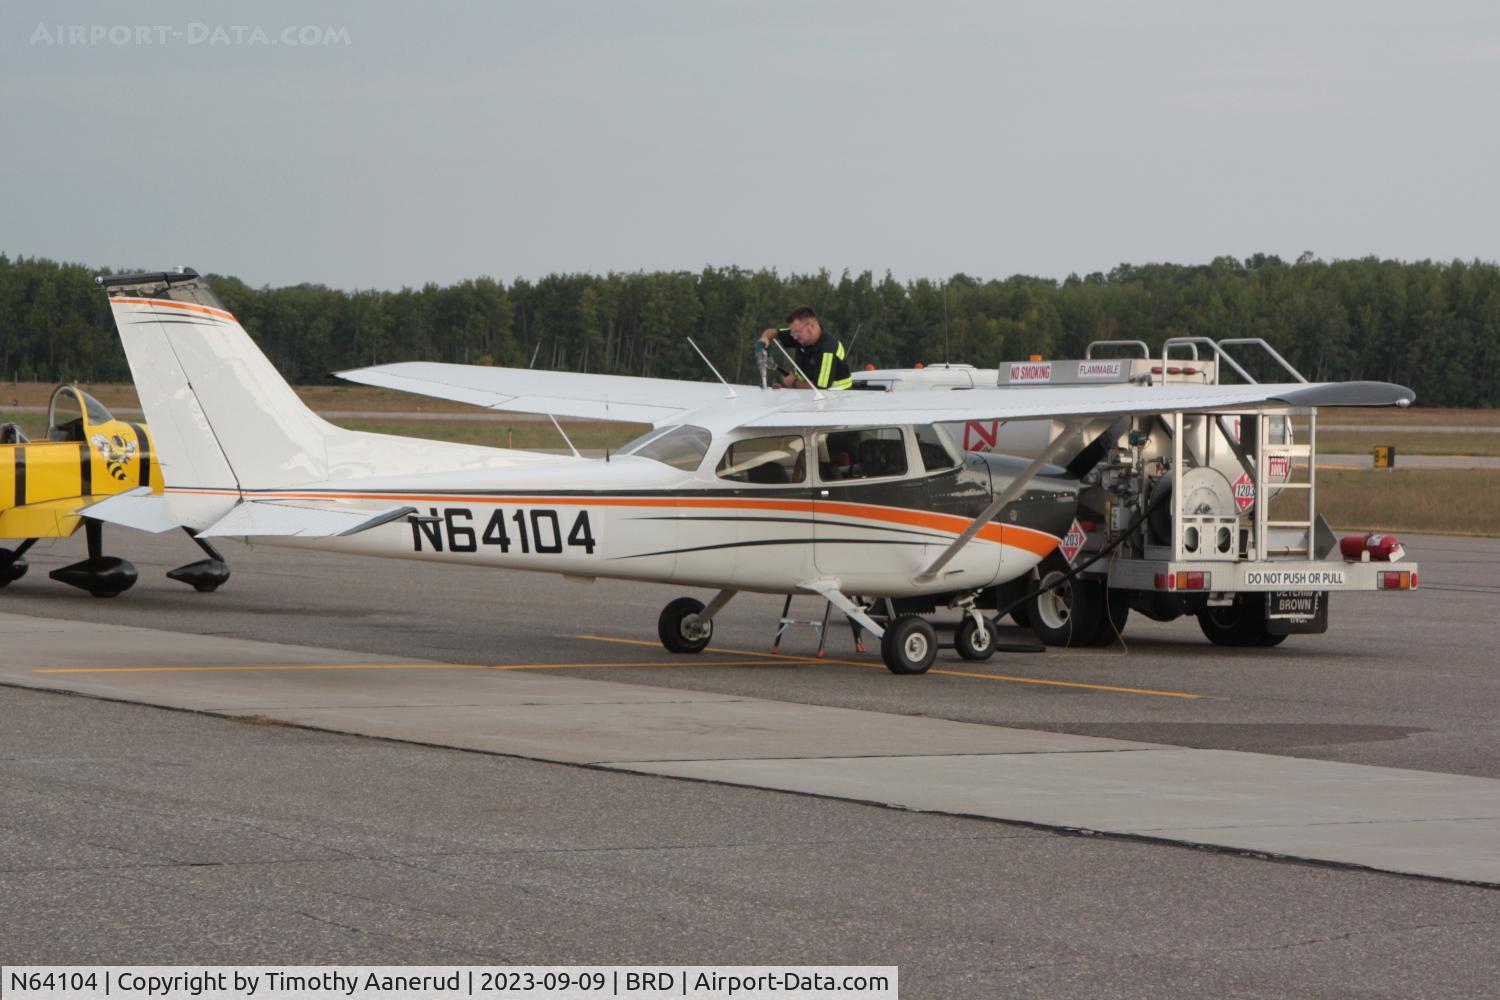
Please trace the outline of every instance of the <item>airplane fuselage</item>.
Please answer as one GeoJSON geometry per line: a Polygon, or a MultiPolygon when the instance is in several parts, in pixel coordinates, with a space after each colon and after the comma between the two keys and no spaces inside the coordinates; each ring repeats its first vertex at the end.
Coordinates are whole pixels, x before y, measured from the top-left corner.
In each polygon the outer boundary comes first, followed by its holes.
{"type": "MultiPolygon", "coordinates": [[[[914,579],[963,531],[1020,469],[1013,459],[969,454],[953,468],[929,474],[872,481],[768,486],[726,483],[707,472],[686,476],[657,462],[631,456],[494,470],[455,477],[399,477],[246,493],[244,499],[411,505],[415,514],[344,538],[266,537],[254,542],[349,553],[561,574],[577,578],[599,577],[784,594],[811,578],[836,579],[847,592],[876,596],[975,590],[1024,574],[1056,546],[1076,510],[1076,481],[1038,476],[1019,499],[1006,506],[935,580],[919,583],[914,579]]],[[[240,498],[235,492],[168,488],[174,508],[199,521],[218,518],[240,498]]]]}

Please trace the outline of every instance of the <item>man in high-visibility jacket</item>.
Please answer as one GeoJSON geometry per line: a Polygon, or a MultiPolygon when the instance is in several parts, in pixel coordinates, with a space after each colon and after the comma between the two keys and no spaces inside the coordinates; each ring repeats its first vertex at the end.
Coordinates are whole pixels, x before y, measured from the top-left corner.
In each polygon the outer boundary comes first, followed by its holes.
{"type": "MultiPolygon", "coordinates": [[[[797,366],[818,388],[837,390],[849,389],[853,382],[845,357],[845,349],[836,337],[823,329],[813,309],[805,306],[794,310],[786,317],[787,327],[766,329],[759,338],[769,348],[772,340],[778,340],[795,360],[797,366]]],[[[795,372],[784,375],[782,385],[789,388],[809,388],[809,384],[795,372]]]]}

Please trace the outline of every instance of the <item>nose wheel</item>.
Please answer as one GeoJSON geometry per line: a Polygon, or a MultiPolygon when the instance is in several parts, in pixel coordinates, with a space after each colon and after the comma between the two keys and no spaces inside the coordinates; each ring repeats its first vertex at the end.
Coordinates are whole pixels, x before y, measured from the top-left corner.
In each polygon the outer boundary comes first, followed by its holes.
{"type": "Polygon", "coordinates": [[[987,661],[996,651],[997,633],[993,624],[981,614],[974,610],[965,616],[955,632],[955,648],[963,659],[971,661],[987,661]]]}

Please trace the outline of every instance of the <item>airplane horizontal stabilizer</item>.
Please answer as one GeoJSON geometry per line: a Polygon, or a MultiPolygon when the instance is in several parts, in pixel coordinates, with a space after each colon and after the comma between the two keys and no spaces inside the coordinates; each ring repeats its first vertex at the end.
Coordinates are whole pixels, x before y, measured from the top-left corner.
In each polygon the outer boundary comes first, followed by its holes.
{"type": "Polygon", "coordinates": [[[239,503],[226,515],[198,534],[204,537],[341,537],[355,534],[404,517],[416,511],[410,506],[375,507],[352,505],[335,501],[273,500],[250,500],[239,503]]]}
{"type": "Polygon", "coordinates": [[[150,487],[143,486],[109,497],[80,509],[77,513],[92,519],[150,533],[161,533],[180,527],[180,523],[169,515],[164,495],[152,493],[150,487]]]}
{"type": "MultiPolygon", "coordinates": [[[[499,410],[567,417],[656,424],[666,423],[685,413],[726,400],[729,391],[720,383],[583,373],[557,372],[444,363],[406,362],[335,372],[336,378],[499,410]]],[[[743,394],[758,393],[758,389],[742,385],[735,388],[743,394]]]]}

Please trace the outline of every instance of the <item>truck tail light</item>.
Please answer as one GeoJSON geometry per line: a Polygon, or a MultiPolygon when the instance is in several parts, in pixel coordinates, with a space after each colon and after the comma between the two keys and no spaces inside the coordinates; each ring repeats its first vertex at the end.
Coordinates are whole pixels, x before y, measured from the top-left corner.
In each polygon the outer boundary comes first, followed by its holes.
{"type": "Polygon", "coordinates": [[[1212,585],[1211,573],[1181,571],[1174,573],[1156,573],[1154,579],[1156,590],[1210,590],[1212,585]]]}
{"type": "Polygon", "coordinates": [[[1414,571],[1383,571],[1377,574],[1378,588],[1382,590],[1413,590],[1418,588],[1418,573],[1414,571]]]}

